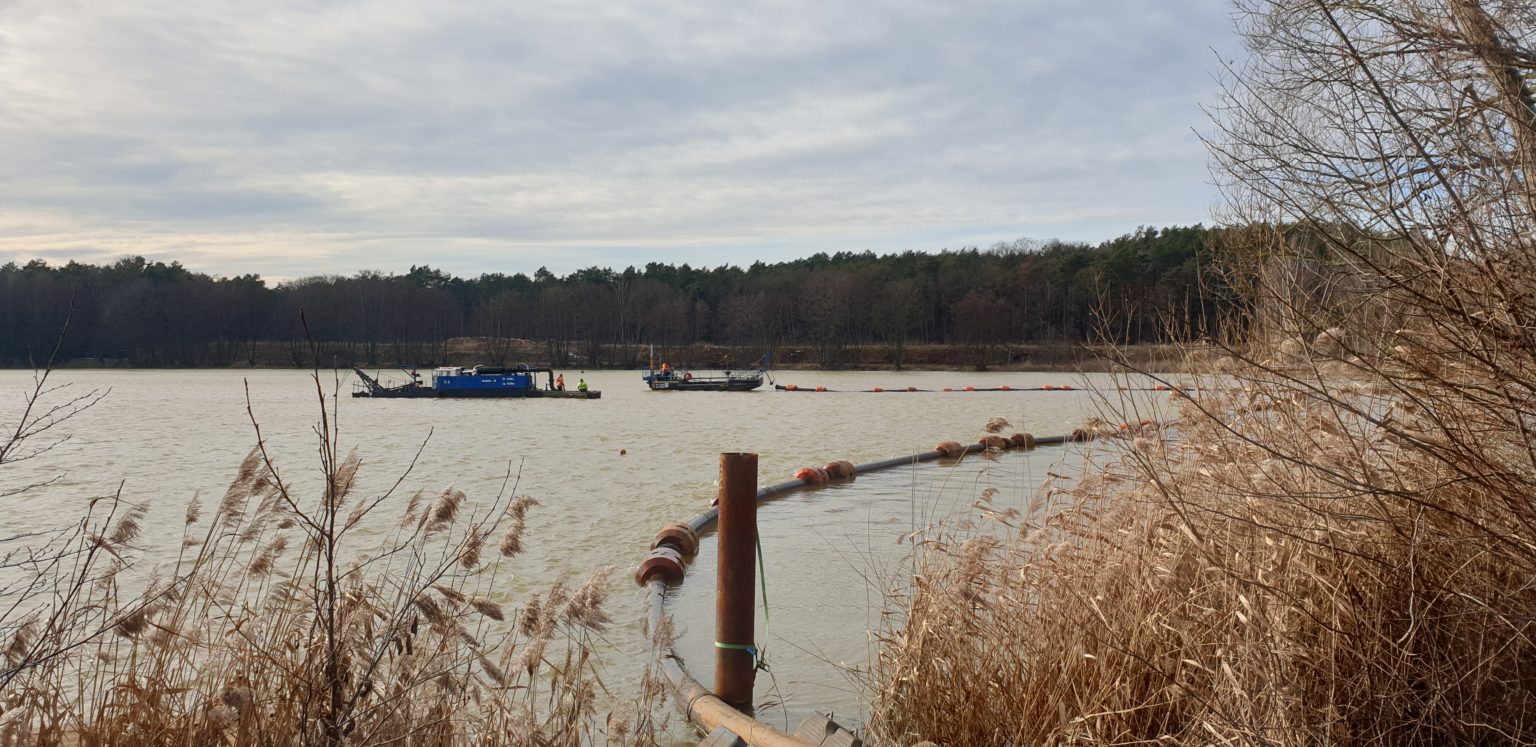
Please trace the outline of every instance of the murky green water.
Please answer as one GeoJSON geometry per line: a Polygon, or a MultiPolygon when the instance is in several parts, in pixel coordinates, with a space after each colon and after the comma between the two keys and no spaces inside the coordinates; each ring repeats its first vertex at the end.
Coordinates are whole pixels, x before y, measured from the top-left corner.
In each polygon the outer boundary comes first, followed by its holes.
{"type": "MultiPolygon", "coordinates": [[[[530,516],[527,553],[510,561],[497,595],[510,607],[566,571],[581,576],[604,564],[617,567],[609,611],[616,623],[603,637],[605,679],[616,695],[627,695],[639,677],[649,649],[642,631],[642,596],[629,577],[657,528],[696,514],[713,498],[720,451],[758,452],[761,485],[788,479],[796,468],[842,458],[859,463],[926,450],[945,439],[974,440],[989,417],[1006,417],[1016,429],[1047,436],[1067,431],[1095,412],[1089,392],[834,392],[672,393],[647,391],[636,372],[588,372],[585,378],[604,394],[600,400],[371,400],[350,398],[350,373],[343,376],[338,413],[344,448],[356,447],[363,456],[360,491],[377,495],[397,479],[425,440],[425,449],[389,516],[397,516],[410,490],[458,486],[474,501],[493,498],[509,469],[520,476],[514,490],[542,501],[530,516]]],[[[788,497],[765,506],[760,515],[771,621],[758,632],[768,647],[773,677],[759,677],[758,700],[785,704],[763,709],[765,719],[792,726],[810,710],[832,711],[848,723],[861,721],[863,700],[846,670],[863,668],[874,654],[867,631],[879,625],[882,589],[901,580],[907,549],[897,538],[939,516],[964,510],[985,487],[997,487],[1003,502],[1023,503],[1054,461],[1075,459],[1060,448],[945,466],[934,464],[862,477],[851,484],[788,497]]],[[[57,525],[79,514],[89,499],[121,489],[126,499],[154,505],[143,544],[149,554],[176,548],[184,503],[198,492],[216,501],[256,437],[246,410],[246,388],[263,433],[290,479],[314,481],[318,397],[307,373],[286,371],[63,371],[54,376],[75,391],[111,389],[103,402],[58,429],[71,439],[35,460],[0,470],[0,488],[61,475],[56,483],[28,494],[0,512],[0,533],[57,525]]],[[[848,373],[778,373],[778,382],[842,390],[1055,385],[1112,385],[1107,377],[1078,378],[1062,374],[916,372],[848,373]]],[[[701,682],[711,681],[713,585],[712,536],[672,602],[682,634],[678,647],[701,682]]],[[[31,373],[0,371],[0,421],[14,418],[31,373]]]]}

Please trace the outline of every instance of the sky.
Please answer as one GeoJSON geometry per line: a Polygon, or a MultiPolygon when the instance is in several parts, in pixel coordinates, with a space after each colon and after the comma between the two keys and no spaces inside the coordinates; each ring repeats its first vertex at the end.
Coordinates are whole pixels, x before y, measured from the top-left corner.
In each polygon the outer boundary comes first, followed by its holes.
{"type": "Polygon", "coordinates": [[[0,3],[0,261],[104,262],[132,253],[217,275],[256,273],[271,279],[374,270],[399,273],[422,263],[462,276],[666,262],[708,266],[794,259],[818,252],[936,250],[1031,238],[1098,242],[1142,227],[1207,222],[1217,197],[1197,133],[1210,130],[1202,106],[1215,103],[1221,66],[1241,49],[1222,0],[1102,0],[677,2],[673,0],[301,0],[5,0],[0,3]]]}

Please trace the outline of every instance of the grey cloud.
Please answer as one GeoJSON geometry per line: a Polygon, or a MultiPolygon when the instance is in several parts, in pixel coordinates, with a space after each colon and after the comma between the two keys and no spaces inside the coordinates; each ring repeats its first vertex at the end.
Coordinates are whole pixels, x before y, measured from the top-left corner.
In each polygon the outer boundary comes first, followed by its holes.
{"type": "Polygon", "coordinates": [[[217,272],[233,266],[287,276],[446,260],[461,272],[573,268],[650,251],[632,261],[740,262],[742,251],[777,260],[819,250],[931,248],[991,231],[993,241],[1022,235],[1103,238],[1139,225],[1201,220],[1214,196],[1193,129],[1203,124],[1198,103],[1213,93],[1211,48],[1235,47],[1219,0],[949,3],[754,2],[714,6],[653,2],[499,3],[176,3],[160,0],[109,6],[23,0],[0,10],[0,139],[21,156],[0,162],[0,214],[47,231],[0,228],[0,258],[59,255],[103,239],[151,254],[178,249],[217,272]]]}

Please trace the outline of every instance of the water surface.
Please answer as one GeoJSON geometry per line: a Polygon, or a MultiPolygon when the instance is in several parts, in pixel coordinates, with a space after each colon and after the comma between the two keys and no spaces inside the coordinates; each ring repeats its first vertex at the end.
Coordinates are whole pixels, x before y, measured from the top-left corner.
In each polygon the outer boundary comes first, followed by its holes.
{"type": "MultiPolygon", "coordinates": [[[[842,458],[858,463],[929,450],[940,440],[974,440],[989,417],[1005,417],[1016,429],[1046,436],[1070,431],[1095,411],[1089,392],[828,392],[676,393],[647,391],[636,372],[586,372],[585,379],[604,394],[600,400],[376,400],[350,398],[350,374],[341,374],[338,414],[344,449],[356,448],[363,458],[359,492],[375,496],[396,481],[424,443],[426,447],[388,516],[397,516],[409,491],[457,486],[473,501],[491,501],[511,471],[516,490],[543,503],[530,514],[526,553],[506,563],[496,595],[510,608],[566,571],[580,577],[603,565],[617,566],[609,611],[616,623],[602,638],[605,681],[618,696],[628,694],[641,674],[648,649],[642,630],[642,596],[629,578],[656,530],[670,521],[685,520],[706,507],[715,493],[719,452],[758,452],[761,485],[788,479],[796,468],[842,458]]],[[[929,464],[860,478],[853,483],[776,500],[760,511],[771,621],[758,630],[768,647],[773,677],[759,677],[758,701],[785,703],[784,710],[764,709],[766,719],[793,724],[812,710],[831,710],[848,723],[862,719],[861,699],[842,668],[864,668],[873,652],[866,632],[879,624],[881,590],[901,579],[907,550],[897,538],[945,513],[963,510],[985,487],[997,487],[1002,501],[1022,505],[1055,461],[1075,458],[1060,448],[947,465],[929,464]]],[[[57,429],[70,440],[36,459],[0,470],[0,488],[58,476],[54,484],[29,493],[0,512],[0,534],[56,525],[81,514],[88,499],[121,490],[126,500],[152,504],[150,527],[141,541],[151,558],[177,547],[183,506],[196,493],[217,501],[256,438],[246,401],[287,478],[313,486],[318,475],[315,448],[320,397],[308,373],[293,371],[68,371],[54,374],[74,392],[111,389],[104,401],[57,429]]],[[[779,373],[778,382],[840,390],[1061,385],[1115,387],[1102,375],[928,372],[779,373]]],[[[701,682],[710,682],[712,658],[713,537],[708,537],[687,581],[672,600],[682,634],[678,647],[701,682]]],[[[0,371],[0,420],[13,420],[32,374],[0,371]]],[[[327,398],[338,382],[328,371],[322,377],[327,398]]],[[[567,370],[568,385],[584,374],[567,370]]]]}

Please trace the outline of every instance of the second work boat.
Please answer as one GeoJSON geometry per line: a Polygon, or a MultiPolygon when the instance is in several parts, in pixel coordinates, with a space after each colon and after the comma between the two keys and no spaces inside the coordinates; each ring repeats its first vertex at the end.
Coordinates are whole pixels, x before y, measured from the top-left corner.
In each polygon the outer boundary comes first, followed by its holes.
{"type": "Polygon", "coordinates": [[[655,369],[653,363],[645,369],[642,377],[652,391],[752,391],[762,386],[767,370],[769,355],[765,355],[757,369],[742,371],[725,370],[695,373],[689,370],[677,370],[664,363],[660,370],[655,369]]]}

